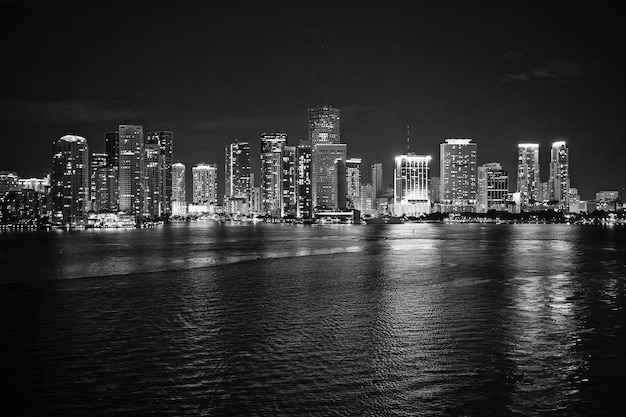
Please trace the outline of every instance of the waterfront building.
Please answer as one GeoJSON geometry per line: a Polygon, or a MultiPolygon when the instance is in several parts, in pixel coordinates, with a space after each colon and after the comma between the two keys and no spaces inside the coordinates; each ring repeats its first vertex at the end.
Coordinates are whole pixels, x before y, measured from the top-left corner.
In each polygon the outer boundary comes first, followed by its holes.
{"type": "Polygon", "coordinates": [[[193,194],[192,199],[194,205],[205,205],[208,212],[208,207],[217,205],[218,194],[217,185],[217,172],[218,168],[216,163],[208,164],[204,163],[200,163],[192,169],[193,194]]]}
{"type": "Polygon", "coordinates": [[[295,146],[284,146],[282,153],[282,182],[281,191],[282,195],[281,202],[281,217],[288,215],[293,216],[297,216],[297,180],[298,176],[297,161],[297,152],[295,146]]]}
{"type": "MultiPolygon", "coordinates": [[[[46,175],[45,177],[41,178],[18,178],[17,184],[19,190],[33,190],[40,193],[48,193],[50,184],[50,175],[46,175]]],[[[2,174],[0,174],[1,179],[2,174]]],[[[0,195],[2,194],[0,191],[0,195]]]]}
{"type": "Polygon", "coordinates": [[[225,148],[225,187],[224,208],[227,213],[234,214],[242,214],[247,215],[249,211],[248,203],[251,187],[251,173],[250,146],[248,142],[240,142],[237,140],[225,148]]]}
{"type": "Polygon", "coordinates": [[[108,196],[107,153],[91,153],[90,174],[90,208],[95,211],[99,211],[107,207],[108,196]]]}
{"type": "Polygon", "coordinates": [[[478,167],[477,212],[481,213],[485,213],[490,210],[505,211],[507,208],[507,202],[509,198],[508,183],[508,173],[503,169],[501,164],[496,162],[490,162],[482,165],[478,167]]]}
{"type": "Polygon", "coordinates": [[[66,135],[53,142],[53,151],[51,181],[51,189],[53,209],[53,221],[73,226],[84,225],[89,205],[90,174],[89,169],[89,150],[87,142],[84,137],[73,135],[66,135]]]}
{"type": "Polygon", "coordinates": [[[568,203],[569,207],[569,213],[580,213],[580,202],[581,202],[579,193],[577,188],[570,188],[569,191],[568,203]]]}
{"type": "Polygon", "coordinates": [[[471,212],[475,211],[477,187],[477,144],[471,142],[471,139],[457,139],[451,138],[440,144],[440,176],[441,180],[440,193],[440,208],[442,212],[462,212],[467,211],[471,212]]]}
{"type": "Polygon", "coordinates": [[[261,151],[260,155],[261,163],[261,178],[262,210],[264,214],[274,217],[283,217],[283,151],[287,141],[287,133],[264,133],[261,134],[261,151]]]}
{"type": "Polygon", "coordinates": [[[186,168],[184,164],[178,162],[173,164],[172,165],[172,215],[176,216],[185,215],[187,214],[185,172],[186,168]]]}
{"type": "Polygon", "coordinates": [[[339,158],[334,161],[333,191],[334,199],[333,208],[340,210],[346,210],[346,197],[347,193],[346,184],[347,186],[346,177],[346,165],[344,159],[339,158]]]}
{"type": "Polygon", "coordinates": [[[296,188],[297,202],[297,217],[308,219],[312,217],[313,211],[312,188],[312,149],[311,142],[302,140],[296,149],[297,169],[297,184],[296,188]]]}
{"type": "Polygon", "coordinates": [[[549,180],[550,200],[558,204],[560,209],[569,210],[569,200],[568,202],[570,185],[569,170],[569,152],[565,141],[557,141],[552,144],[550,165],[549,180]]]}
{"type": "Polygon", "coordinates": [[[312,169],[313,199],[315,207],[321,209],[334,209],[337,201],[336,190],[336,170],[335,163],[337,159],[346,160],[347,145],[338,143],[332,144],[321,143],[313,146],[312,159],[312,169]]]}
{"type": "Polygon", "coordinates": [[[143,127],[139,125],[119,125],[119,169],[118,173],[119,203],[119,210],[135,216],[140,216],[143,214],[144,156],[143,158],[144,146],[143,127]]]}
{"type": "Polygon", "coordinates": [[[437,176],[435,177],[430,178],[429,185],[429,198],[432,204],[436,204],[440,202],[440,192],[441,184],[440,177],[437,176]]]}
{"type": "Polygon", "coordinates": [[[171,214],[172,210],[171,204],[172,198],[172,187],[173,139],[173,132],[169,131],[159,131],[155,132],[151,132],[147,134],[148,142],[158,144],[160,155],[160,168],[159,193],[161,198],[160,205],[160,210],[162,214],[171,214]]]}
{"type": "Polygon", "coordinates": [[[309,140],[313,146],[320,144],[337,144],[341,143],[340,136],[340,113],[339,109],[328,106],[319,106],[308,110],[309,124],[309,140]]]}
{"type": "Polygon", "coordinates": [[[142,186],[143,204],[143,216],[149,218],[159,217],[164,213],[162,196],[164,183],[163,178],[164,159],[161,150],[158,135],[148,134],[146,136],[143,148],[143,182],[142,186]]]}
{"type": "Polygon", "coordinates": [[[105,152],[107,156],[107,177],[106,181],[107,185],[107,200],[105,205],[107,210],[114,212],[119,211],[119,186],[118,182],[119,164],[119,132],[115,131],[116,132],[105,132],[105,152]]]}
{"type": "Polygon", "coordinates": [[[618,208],[619,196],[619,191],[604,191],[596,192],[595,197],[595,209],[602,211],[613,211],[618,208]]]}
{"type": "Polygon", "coordinates": [[[372,209],[373,189],[372,185],[369,183],[361,186],[360,195],[360,206],[355,207],[363,213],[372,214],[373,210],[372,209]]]}
{"type": "Polygon", "coordinates": [[[356,208],[357,202],[360,198],[361,184],[361,170],[362,158],[349,158],[345,161],[346,175],[346,204],[348,209],[356,209],[360,210],[360,207],[356,208]]]}
{"type": "Polygon", "coordinates": [[[518,145],[517,191],[520,193],[520,205],[522,209],[526,209],[536,204],[539,200],[539,195],[541,188],[540,175],[539,144],[533,143],[522,143],[518,145]]]}
{"type": "Polygon", "coordinates": [[[372,204],[371,209],[378,210],[378,199],[383,196],[383,163],[376,163],[371,166],[372,188],[372,204]]]}
{"type": "Polygon", "coordinates": [[[430,212],[429,181],[429,177],[431,156],[421,155],[416,155],[412,153],[395,156],[394,173],[393,202],[389,207],[389,211],[395,215],[419,216],[430,212]]]}
{"type": "Polygon", "coordinates": [[[536,202],[542,204],[546,207],[550,202],[550,185],[548,181],[544,181],[546,182],[540,182],[538,197],[536,202]]]}

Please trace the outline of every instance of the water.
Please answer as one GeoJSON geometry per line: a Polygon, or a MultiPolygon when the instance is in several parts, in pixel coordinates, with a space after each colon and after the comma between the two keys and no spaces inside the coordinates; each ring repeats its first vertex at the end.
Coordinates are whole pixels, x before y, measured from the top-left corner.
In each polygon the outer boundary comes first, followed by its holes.
{"type": "Polygon", "coordinates": [[[2,350],[1,371],[5,381],[3,408],[16,410],[13,415],[264,415],[479,416],[492,415],[609,416],[622,414],[626,309],[625,287],[626,229],[559,225],[452,225],[422,224],[351,226],[225,225],[200,222],[139,230],[95,230],[75,232],[5,232],[0,234],[0,291],[2,350]]]}

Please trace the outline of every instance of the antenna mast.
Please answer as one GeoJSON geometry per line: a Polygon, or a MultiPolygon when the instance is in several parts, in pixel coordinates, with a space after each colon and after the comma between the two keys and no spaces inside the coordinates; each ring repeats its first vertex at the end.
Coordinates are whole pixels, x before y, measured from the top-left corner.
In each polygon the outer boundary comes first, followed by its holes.
{"type": "Polygon", "coordinates": [[[409,135],[410,130],[410,126],[408,124],[407,127],[407,154],[409,153],[410,137],[410,133],[409,135]]]}

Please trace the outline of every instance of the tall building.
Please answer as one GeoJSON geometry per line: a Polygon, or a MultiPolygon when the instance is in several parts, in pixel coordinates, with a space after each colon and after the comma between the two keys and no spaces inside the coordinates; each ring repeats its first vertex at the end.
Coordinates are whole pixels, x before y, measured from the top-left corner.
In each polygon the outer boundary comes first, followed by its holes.
{"type": "Polygon", "coordinates": [[[248,142],[242,142],[236,141],[225,148],[225,188],[224,207],[226,212],[234,214],[248,214],[248,201],[251,189],[251,173],[250,146],[248,142]]]}
{"type": "Polygon", "coordinates": [[[561,209],[569,210],[569,201],[568,203],[570,185],[569,170],[569,152],[565,141],[557,141],[552,144],[551,153],[549,181],[550,200],[558,203],[561,209]]]}
{"type": "Polygon", "coordinates": [[[77,225],[84,224],[89,206],[90,173],[89,168],[89,151],[87,142],[84,137],[72,135],[65,135],[53,143],[53,154],[51,179],[53,211],[53,219],[64,224],[77,225]]]}
{"type": "Polygon", "coordinates": [[[296,149],[297,169],[297,184],[296,188],[297,202],[297,217],[308,219],[312,217],[313,211],[312,188],[312,149],[311,142],[305,141],[301,141],[296,149]]]}
{"type": "Polygon", "coordinates": [[[346,180],[346,165],[344,159],[339,158],[334,161],[333,191],[334,199],[333,207],[340,210],[345,210],[346,208],[347,183],[346,180]]]}
{"type": "Polygon", "coordinates": [[[164,159],[160,147],[158,135],[148,134],[145,139],[143,150],[143,182],[142,186],[143,196],[143,213],[144,217],[152,218],[159,217],[164,214],[163,203],[163,190],[164,180],[163,175],[164,159]]]}
{"type": "Polygon", "coordinates": [[[531,143],[522,143],[518,145],[517,191],[520,193],[520,204],[522,209],[527,208],[534,205],[538,202],[541,189],[539,151],[539,144],[531,143]]]}
{"type": "Polygon", "coordinates": [[[321,143],[313,146],[312,159],[312,167],[313,199],[315,207],[323,209],[335,209],[337,200],[335,185],[336,171],[335,161],[338,159],[345,161],[347,150],[347,144],[329,144],[321,143]]]}
{"type": "Polygon", "coordinates": [[[108,194],[105,208],[113,212],[119,211],[119,187],[118,183],[119,163],[119,132],[115,131],[116,132],[105,132],[105,152],[107,156],[107,181],[108,194]]]}
{"type": "Polygon", "coordinates": [[[185,172],[186,166],[178,161],[177,163],[172,164],[172,215],[187,215],[186,193],[185,172]]]}
{"type": "Polygon", "coordinates": [[[430,212],[429,181],[430,164],[431,156],[417,155],[411,153],[400,155],[395,157],[394,179],[394,202],[391,208],[392,213],[396,215],[403,215],[418,216],[430,212]]]}
{"type": "Polygon", "coordinates": [[[156,132],[151,132],[147,134],[150,143],[157,143],[159,148],[161,161],[160,174],[161,179],[160,182],[161,212],[164,214],[171,214],[172,188],[172,181],[173,145],[173,132],[169,131],[160,131],[156,132]]]}
{"type": "Polygon", "coordinates": [[[119,200],[119,210],[137,216],[143,215],[143,187],[144,167],[143,148],[144,144],[143,133],[143,127],[138,125],[119,125],[119,170],[118,174],[119,200]]]}
{"type": "Polygon", "coordinates": [[[309,122],[309,140],[312,144],[314,146],[318,144],[338,144],[341,142],[340,137],[340,113],[339,109],[328,106],[319,106],[308,110],[309,122]]]}
{"type": "Polygon", "coordinates": [[[346,208],[357,209],[361,210],[360,194],[361,188],[361,170],[362,158],[350,158],[345,161],[346,173],[346,208]]]}
{"type": "Polygon", "coordinates": [[[475,211],[477,184],[477,144],[471,142],[471,139],[446,139],[446,142],[440,144],[440,176],[441,186],[440,196],[441,210],[445,212],[454,211],[452,212],[475,211]]]}
{"type": "Polygon", "coordinates": [[[297,157],[296,146],[284,146],[282,154],[282,187],[281,208],[282,212],[281,216],[287,216],[285,215],[296,216],[297,214],[297,184],[298,180],[297,157]]]}
{"type": "Polygon", "coordinates": [[[264,133],[261,134],[261,151],[260,155],[261,163],[261,187],[262,209],[263,213],[275,217],[283,217],[283,151],[287,143],[287,133],[264,133]]]}
{"type": "Polygon", "coordinates": [[[217,164],[211,164],[199,163],[198,165],[192,168],[193,192],[193,204],[206,205],[216,205],[218,197],[217,184],[217,164]]]}
{"type": "Polygon", "coordinates": [[[90,172],[90,209],[97,212],[107,208],[108,192],[107,153],[91,153],[90,172]]]}
{"type": "Polygon", "coordinates": [[[6,192],[11,191],[15,191],[19,190],[19,184],[18,186],[19,178],[17,173],[9,171],[0,171],[0,197],[2,197],[6,192]]]}
{"type": "Polygon", "coordinates": [[[378,209],[378,199],[382,197],[384,193],[383,178],[383,163],[376,163],[371,166],[372,172],[372,204],[371,209],[378,209]]]}
{"type": "Polygon", "coordinates": [[[477,212],[484,213],[490,210],[505,211],[507,208],[506,203],[509,197],[508,188],[508,173],[502,168],[501,163],[493,162],[484,164],[478,167],[477,212]]]}

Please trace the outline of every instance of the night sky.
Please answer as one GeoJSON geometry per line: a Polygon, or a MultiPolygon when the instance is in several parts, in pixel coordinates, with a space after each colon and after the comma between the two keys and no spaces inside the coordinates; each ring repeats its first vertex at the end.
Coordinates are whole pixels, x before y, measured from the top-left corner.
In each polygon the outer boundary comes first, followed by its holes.
{"type": "Polygon", "coordinates": [[[472,138],[478,145],[478,163],[501,162],[510,174],[510,189],[515,190],[517,143],[540,142],[542,181],[547,181],[550,143],[565,139],[570,149],[570,180],[586,200],[600,190],[624,190],[626,157],[626,18],[617,8],[619,2],[525,1],[337,2],[123,2],[101,1],[59,2],[1,1],[0,8],[2,67],[0,106],[3,150],[0,154],[0,170],[16,171],[20,177],[42,176],[51,170],[51,141],[67,133],[86,136],[92,152],[104,152],[104,132],[116,130],[118,124],[142,124],[145,132],[171,129],[174,133],[174,158],[190,167],[200,162],[218,163],[223,171],[224,147],[237,138],[252,144],[253,172],[258,172],[259,133],[284,130],[292,146],[307,138],[307,108],[328,104],[341,109],[341,141],[348,144],[348,157],[363,157],[363,182],[370,182],[370,164],[383,161],[386,183],[392,183],[392,157],[406,151],[406,126],[410,124],[411,152],[433,155],[432,176],[438,176],[439,143],[450,137],[472,138]]]}

